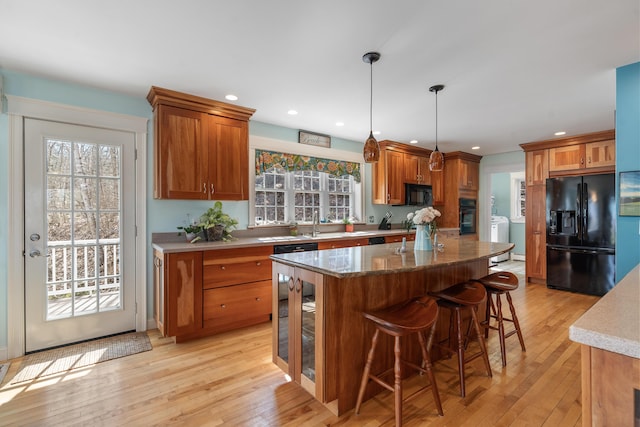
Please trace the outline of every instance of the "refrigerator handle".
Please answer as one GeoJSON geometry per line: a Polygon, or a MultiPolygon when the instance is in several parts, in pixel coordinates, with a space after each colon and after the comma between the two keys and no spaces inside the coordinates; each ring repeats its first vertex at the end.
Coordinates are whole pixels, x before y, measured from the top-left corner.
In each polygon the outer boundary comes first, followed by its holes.
{"type": "Polygon", "coordinates": [[[586,239],[586,231],[588,226],[588,190],[587,183],[583,183],[581,197],[582,201],[583,215],[582,213],[583,227],[582,225],[584,236],[580,236],[585,239],[586,239]]]}
{"type": "Polygon", "coordinates": [[[575,223],[575,234],[578,238],[582,238],[582,214],[581,210],[582,188],[582,184],[577,184],[576,210],[577,217],[575,223]]]}

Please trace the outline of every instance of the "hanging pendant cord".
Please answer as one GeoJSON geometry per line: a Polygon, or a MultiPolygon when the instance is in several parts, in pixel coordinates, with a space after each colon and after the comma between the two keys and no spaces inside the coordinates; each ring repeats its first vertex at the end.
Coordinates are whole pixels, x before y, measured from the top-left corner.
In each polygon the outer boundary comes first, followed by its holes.
{"type": "Polygon", "coordinates": [[[372,80],[373,78],[372,74],[373,62],[372,60],[370,63],[370,132],[372,132],[372,106],[373,88],[373,84],[372,80]]]}
{"type": "Polygon", "coordinates": [[[436,146],[435,148],[437,152],[438,150],[438,92],[436,89],[435,93],[436,107],[436,146]]]}

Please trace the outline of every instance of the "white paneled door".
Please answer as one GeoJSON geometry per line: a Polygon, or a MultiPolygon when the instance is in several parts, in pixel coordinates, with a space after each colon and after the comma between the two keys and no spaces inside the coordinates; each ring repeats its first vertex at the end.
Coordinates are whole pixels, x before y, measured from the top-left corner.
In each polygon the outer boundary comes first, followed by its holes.
{"type": "Polygon", "coordinates": [[[135,133],[125,132],[32,119],[25,119],[25,328],[27,352],[135,329],[135,192],[135,133]]]}

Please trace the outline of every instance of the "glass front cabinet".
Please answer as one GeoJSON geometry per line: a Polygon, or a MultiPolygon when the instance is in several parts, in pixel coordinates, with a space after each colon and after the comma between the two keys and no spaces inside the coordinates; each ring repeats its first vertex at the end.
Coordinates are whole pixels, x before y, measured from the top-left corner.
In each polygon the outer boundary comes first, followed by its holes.
{"type": "Polygon", "coordinates": [[[324,402],[323,381],[324,368],[322,353],[324,347],[323,318],[323,278],[321,274],[273,262],[273,348],[273,362],[289,375],[292,380],[299,384],[317,399],[324,402]]]}

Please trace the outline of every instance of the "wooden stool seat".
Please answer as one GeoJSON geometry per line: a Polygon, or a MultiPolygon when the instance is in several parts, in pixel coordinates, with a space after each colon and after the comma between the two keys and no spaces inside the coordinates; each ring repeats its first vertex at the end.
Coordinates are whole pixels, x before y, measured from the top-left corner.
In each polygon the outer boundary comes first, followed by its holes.
{"type": "Polygon", "coordinates": [[[485,338],[488,338],[489,329],[498,330],[501,349],[502,367],[506,366],[506,352],[505,339],[517,333],[523,353],[526,350],[521,330],[511,296],[509,292],[517,289],[519,285],[519,281],[516,275],[510,272],[502,271],[482,277],[478,281],[483,284],[488,294],[488,299],[486,307],[486,320],[482,322],[485,332],[485,338]],[[512,318],[504,318],[502,311],[502,305],[501,296],[505,294],[511,314],[512,318]],[[514,330],[505,334],[504,325],[504,321],[508,321],[514,323],[514,330]],[[491,319],[496,319],[498,326],[491,326],[491,319]],[[493,295],[495,295],[495,306],[493,300],[493,295]]]}
{"type": "Polygon", "coordinates": [[[356,404],[355,413],[359,413],[367,384],[372,380],[394,393],[395,403],[395,419],[397,427],[402,425],[402,403],[430,387],[439,415],[444,415],[435,379],[424,333],[429,330],[429,336],[428,341],[432,339],[438,314],[438,306],[435,300],[426,296],[414,298],[403,303],[377,311],[363,313],[364,317],[372,321],[376,328],[367,357],[356,404]],[[379,336],[381,331],[394,337],[394,350],[395,360],[394,367],[376,375],[370,373],[379,336]],[[404,400],[402,394],[402,367],[403,363],[427,375],[430,384],[413,393],[404,400]],[[401,347],[400,338],[414,333],[417,334],[422,354],[423,366],[419,366],[401,358],[401,347]],[[395,373],[393,385],[380,379],[391,372],[395,373]]]}
{"type": "MultiPolygon", "coordinates": [[[[489,363],[486,346],[477,316],[478,305],[486,298],[487,293],[483,284],[473,281],[469,281],[456,284],[441,291],[429,293],[438,299],[438,306],[450,310],[450,320],[449,335],[446,341],[450,344],[446,346],[436,343],[439,347],[450,353],[457,353],[461,397],[466,397],[464,365],[478,357],[482,357],[488,377],[492,376],[491,368],[489,363]],[[478,353],[465,357],[466,343],[473,326],[475,330],[480,349],[478,353]],[[468,310],[471,316],[470,324],[465,335],[462,331],[462,310],[468,310]],[[452,348],[450,342],[454,334],[457,339],[456,348],[452,348]]],[[[427,348],[431,349],[432,341],[430,338],[427,348]]]]}

